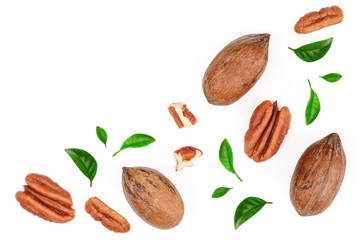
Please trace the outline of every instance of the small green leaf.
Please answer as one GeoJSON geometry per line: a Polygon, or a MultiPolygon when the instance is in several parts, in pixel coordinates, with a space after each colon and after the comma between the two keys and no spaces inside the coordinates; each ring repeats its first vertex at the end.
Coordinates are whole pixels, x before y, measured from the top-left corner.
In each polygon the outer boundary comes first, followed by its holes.
{"type": "Polygon", "coordinates": [[[343,76],[337,73],[330,73],[324,76],[319,76],[328,82],[334,83],[335,82],[339,81],[342,77],[343,76]]]}
{"type": "Polygon", "coordinates": [[[260,198],[254,197],[249,197],[245,199],[244,199],[238,206],[235,213],[234,220],[234,225],[235,229],[239,228],[240,224],[241,225],[252,217],[259,211],[260,211],[265,204],[272,204],[272,202],[267,202],[264,200],[260,198]]]}
{"type": "Polygon", "coordinates": [[[333,37],[332,37],[325,40],[319,41],[302,46],[296,49],[291,48],[289,47],[290,50],[294,51],[295,54],[301,59],[306,62],[313,62],[318,60],[325,56],[326,54],[329,50],[331,46],[333,39],[333,37]]]}
{"type": "Polygon", "coordinates": [[[220,187],[218,188],[213,192],[212,197],[213,198],[219,198],[225,195],[229,190],[234,189],[232,188],[224,187],[220,187]]]}
{"type": "Polygon", "coordinates": [[[146,146],[156,141],[155,140],[153,137],[145,134],[135,134],[126,139],[125,141],[122,145],[120,149],[113,155],[113,157],[121,151],[127,148],[138,148],[146,146]]]}
{"type": "Polygon", "coordinates": [[[90,180],[90,187],[92,186],[92,182],[95,177],[97,170],[97,163],[95,159],[91,154],[84,150],[73,148],[68,148],[70,149],[65,149],[65,151],[71,158],[84,175],[90,180]]]}
{"type": "Polygon", "coordinates": [[[107,134],[106,131],[102,128],[98,126],[96,128],[96,133],[99,139],[102,143],[104,143],[106,149],[107,138],[107,134]]]}
{"type": "Polygon", "coordinates": [[[308,79],[309,87],[310,85],[311,94],[309,99],[307,105],[305,113],[306,126],[312,123],[317,117],[321,109],[320,101],[317,95],[313,89],[312,89],[310,81],[308,79]]]}
{"type": "Polygon", "coordinates": [[[233,154],[232,149],[227,139],[225,138],[221,144],[219,151],[219,157],[220,161],[225,168],[230,172],[236,175],[239,180],[242,181],[240,177],[237,174],[233,166],[233,154]]]}

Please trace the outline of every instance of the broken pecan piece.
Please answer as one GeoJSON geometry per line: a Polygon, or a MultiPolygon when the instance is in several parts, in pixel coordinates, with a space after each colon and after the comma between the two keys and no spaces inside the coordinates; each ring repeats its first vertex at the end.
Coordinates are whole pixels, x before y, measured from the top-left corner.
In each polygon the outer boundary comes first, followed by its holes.
{"type": "Polygon", "coordinates": [[[71,208],[73,204],[71,196],[67,191],[62,188],[56,183],[46,176],[39,174],[32,173],[27,175],[25,179],[28,185],[24,185],[24,190],[22,193],[21,191],[17,192],[15,197],[20,204],[24,209],[37,216],[51,222],[64,223],[72,220],[75,216],[75,210],[71,208]]]}
{"type": "Polygon", "coordinates": [[[108,229],[115,232],[120,232],[124,233],[129,231],[130,229],[130,225],[124,217],[108,206],[98,198],[96,197],[92,197],[86,202],[85,207],[86,212],[90,214],[96,221],[101,221],[102,225],[106,227],[108,229]]]}
{"type": "Polygon", "coordinates": [[[179,171],[185,167],[190,167],[194,165],[196,159],[197,159],[203,155],[201,154],[203,154],[201,150],[191,146],[185,146],[180,149],[175,151],[174,154],[174,156],[177,162],[176,171],[179,171]]]}
{"type": "Polygon", "coordinates": [[[319,30],[325,27],[337,24],[342,22],[344,16],[342,10],[337,6],[334,6],[330,7],[323,8],[318,12],[316,12],[316,11],[308,13],[299,19],[294,28],[295,32],[302,34],[304,34],[319,30]]]}
{"type": "Polygon", "coordinates": [[[171,115],[174,119],[176,123],[179,128],[188,127],[190,127],[196,124],[197,122],[197,120],[195,116],[190,112],[185,104],[181,102],[177,103],[174,103],[169,106],[168,109],[171,115]]]}
{"type": "Polygon", "coordinates": [[[275,155],[279,148],[284,138],[288,131],[290,125],[291,117],[290,110],[286,107],[282,107],[279,112],[276,100],[273,104],[270,101],[266,100],[256,107],[252,116],[249,124],[249,128],[245,135],[244,142],[244,149],[246,154],[256,162],[261,162],[266,160],[270,158],[275,155]]]}

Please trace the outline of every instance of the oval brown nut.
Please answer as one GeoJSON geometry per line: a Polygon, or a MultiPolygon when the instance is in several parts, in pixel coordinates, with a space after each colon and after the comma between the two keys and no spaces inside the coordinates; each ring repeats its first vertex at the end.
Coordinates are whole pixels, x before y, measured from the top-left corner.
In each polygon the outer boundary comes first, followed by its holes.
{"type": "Polygon", "coordinates": [[[90,214],[96,221],[101,221],[102,225],[106,227],[108,229],[115,232],[120,232],[124,233],[129,231],[130,229],[130,225],[126,219],[121,215],[114,210],[109,207],[97,197],[92,197],[86,202],[85,207],[86,212],[90,214]]]}
{"type": "Polygon", "coordinates": [[[290,196],[292,204],[299,215],[304,216],[310,216],[319,214],[326,210],[330,206],[337,194],[341,186],[344,177],[346,165],[346,158],[339,135],[335,133],[333,133],[314,143],[307,148],[300,158],[297,164],[291,180],[290,189],[290,196]]]}
{"type": "Polygon", "coordinates": [[[325,27],[326,27],[337,24],[342,22],[344,16],[342,10],[337,6],[334,6],[330,7],[323,8],[318,12],[316,12],[316,11],[308,13],[299,19],[294,28],[295,32],[299,33],[300,34],[304,34],[319,30],[325,27]]]}
{"type": "Polygon", "coordinates": [[[249,34],[236,39],[223,48],[215,57],[208,67],[204,75],[202,85],[205,96],[209,103],[216,105],[228,105],[233,103],[239,99],[251,89],[259,79],[263,73],[267,64],[268,58],[268,47],[270,34],[249,34]]]}
{"type": "Polygon", "coordinates": [[[29,184],[24,186],[24,192],[20,191],[16,193],[16,199],[24,209],[37,216],[51,222],[64,223],[72,220],[75,216],[75,211],[72,207],[73,203],[70,194],[56,183],[46,176],[39,174],[34,173],[26,175],[25,181],[29,184]]]}
{"type": "Polygon", "coordinates": [[[125,196],[129,204],[139,217],[149,224],[157,228],[164,229],[169,229],[178,225],[182,220],[184,213],[184,204],[180,194],[176,188],[168,178],[154,169],[143,167],[130,167],[132,168],[123,167],[122,185],[125,196]]]}
{"type": "Polygon", "coordinates": [[[279,112],[276,100],[273,104],[268,99],[256,107],[251,117],[248,130],[245,135],[244,140],[244,149],[246,154],[256,162],[261,162],[266,160],[270,158],[275,155],[279,148],[284,138],[287,133],[290,126],[291,118],[290,110],[286,107],[282,107],[279,112]]]}

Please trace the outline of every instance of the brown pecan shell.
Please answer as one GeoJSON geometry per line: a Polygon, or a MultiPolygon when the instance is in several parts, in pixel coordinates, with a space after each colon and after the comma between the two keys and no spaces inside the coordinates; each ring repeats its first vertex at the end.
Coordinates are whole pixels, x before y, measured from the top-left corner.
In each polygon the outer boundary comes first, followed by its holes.
{"type": "Polygon", "coordinates": [[[256,162],[261,162],[266,160],[270,158],[275,155],[279,148],[284,138],[288,131],[290,125],[291,117],[290,111],[287,107],[283,107],[279,112],[276,100],[273,104],[271,101],[266,100],[259,105],[254,111],[249,124],[249,128],[245,135],[244,140],[244,149],[246,154],[256,162]]]}
{"type": "Polygon", "coordinates": [[[86,202],[85,207],[86,212],[90,214],[96,221],[101,221],[102,225],[106,227],[108,229],[115,232],[120,232],[124,233],[129,231],[130,229],[130,225],[126,219],[124,217],[108,206],[98,198],[96,197],[92,197],[86,202]]]}
{"type": "Polygon", "coordinates": [[[326,27],[337,24],[342,22],[344,16],[342,10],[337,6],[334,6],[330,7],[323,8],[318,12],[316,12],[316,11],[308,13],[299,19],[294,28],[295,32],[302,34],[304,34],[319,30],[325,27],[326,27]]]}
{"type": "Polygon", "coordinates": [[[311,216],[320,214],[328,208],[332,203],[339,191],[345,174],[346,166],[346,156],[339,135],[336,133],[332,133],[310,145],[301,156],[296,166],[291,180],[290,189],[290,198],[293,205],[298,214],[302,216],[311,216]]]}
{"type": "Polygon", "coordinates": [[[20,204],[24,209],[37,216],[51,222],[64,223],[72,220],[75,216],[75,211],[72,207],[73,203],[70,194],[56,183],[46,176],[38,174],[28,174],[25,179],[28,184],[24,186],[24,190],[22,193],[21,191],[17,192],[15,197],[20,204]]]}

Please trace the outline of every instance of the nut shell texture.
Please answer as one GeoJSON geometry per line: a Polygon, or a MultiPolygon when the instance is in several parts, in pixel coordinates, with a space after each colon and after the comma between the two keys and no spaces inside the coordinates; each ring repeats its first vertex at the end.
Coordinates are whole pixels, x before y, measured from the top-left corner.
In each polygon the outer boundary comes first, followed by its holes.
{"type": "Polygon", "coordinates": [[[149,224],[157,228],[164,229],[169,229],[178,225],[182,220],[184,213],[184,203],[178,191],[168,178],[159,172],[153,169],[145,167],[136,167],[130,168],[124,167],[122,180],[123,190],[126,198],[129,204],[139,217],[149,224]]]}
{"type": "Polygon", "coordinates": [[[290,191],[290,196],[292,204],[299,215],[304,216],[310,216],[319,214],[326,210],[330,206],[337,194],[341,186],[344,177],[346,165],[346,158],[339,135],[335,133],[333,133],[314,143],[307,148],[300,158],[297,164],[291,180],[290,191]]]}
{"type": "Polygon", "coordinates": [[[228,105],[233,103],[239,99],[251,89],[259,79],[263,73],[267,64],[268,58],[268,47],[270,34],[249,34],[236,39],[223,48],[215,57],[208,67],[204,75],[202,85],[205,96],[209,103],[216,105],[228,105]]]}

